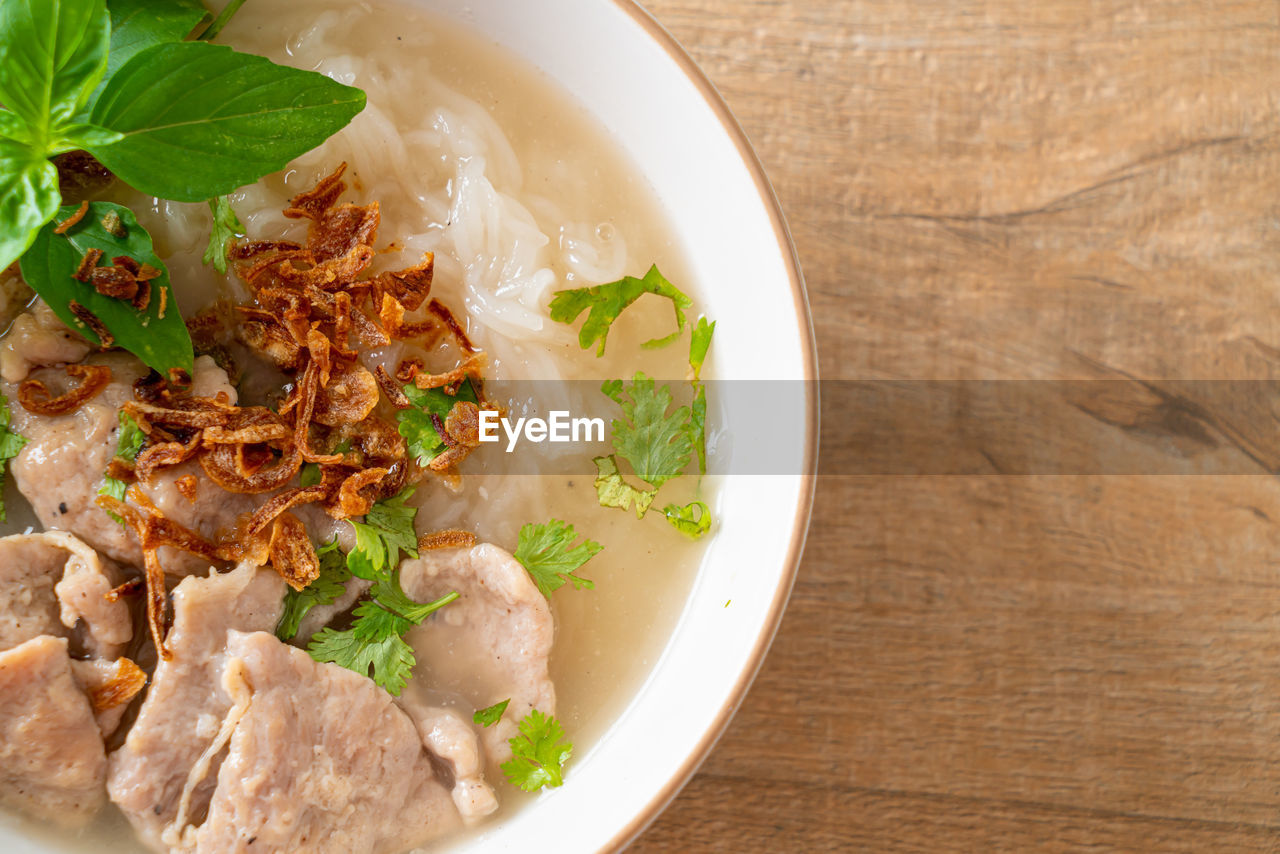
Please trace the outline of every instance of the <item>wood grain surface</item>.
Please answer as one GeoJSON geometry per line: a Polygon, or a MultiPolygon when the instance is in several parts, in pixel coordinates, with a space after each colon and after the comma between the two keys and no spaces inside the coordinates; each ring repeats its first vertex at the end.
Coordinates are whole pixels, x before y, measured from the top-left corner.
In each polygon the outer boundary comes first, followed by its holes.
{"type": "Polygon", "coordinates": [[[806,274],[825,380],[1119,380],[1120,397],[1086,405],[1049,391],[1019,419],[923,429],[907,407],[858,408],[857,397],[829,384],[824,417],[824,464],[806,557],[781,632],[743,708],[702,770],[633,851],[1280,851],[1280,481],[1280,393],[1247,399],[1209,382],[1187,391],[1178,380],[1280,379],[1280,5],[1272,0],[649,0],[648,6],[708,71],[753,140],[786,210],[806,274]],[[905,454],[928,445],[932,430],[963,463],[949,474],[853,474],[859,436],[905,435],[905,454]],[[1036,447],[1048,425],[1101,448],[1101,474],[1031,468],[1011,449],[1036,447]]]}

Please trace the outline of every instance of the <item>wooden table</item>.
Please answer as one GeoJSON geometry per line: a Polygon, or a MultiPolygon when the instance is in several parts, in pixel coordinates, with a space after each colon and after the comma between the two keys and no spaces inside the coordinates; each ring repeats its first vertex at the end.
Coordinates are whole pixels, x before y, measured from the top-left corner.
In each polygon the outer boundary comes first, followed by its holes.
{"type": "MultiPolygon", "coordinates": [[[[944,477],[834,473],[821,478],[807,554],[778,639],[742,710],[700,774],[636,846],[635,851],[1260,851],[1280,848],[1280,486],[1267,472],[1280,468],[1279,394],[1242,403],[1208,383],[1197,392],[1168,391],[1174,379],[1280,379],[1280,3],[1255,0],[652,0],[648,5],[704,66],[753,138],[789,217],[807,277],[824,379],[1117,379],[1123,398],[1102,415],[1064,399],[1021,421],[963,429],[957,445],[975,461],[944,477]],[[1081,476],[1068,471],[1010,474],[1001,452],[1030,445],[1050,423],[1077,424],[1104,447],[1102,469],[1127,472],[1081,476]]],[[[824,400],[824,442],[837,445],[862,415],[844,393],[824,400]]],[[[873,429],[914,428],[880,411],[873,429]]]]}

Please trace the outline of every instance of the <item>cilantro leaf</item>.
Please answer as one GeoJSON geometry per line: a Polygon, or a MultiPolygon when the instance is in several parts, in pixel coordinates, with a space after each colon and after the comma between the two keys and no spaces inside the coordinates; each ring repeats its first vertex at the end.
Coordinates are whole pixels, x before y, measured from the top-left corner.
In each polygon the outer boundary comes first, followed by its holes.
{"type": "Polygon", "coordinates": [[[147,436],[131,416],[122,411],[119,415],[120,432],[118,438],[118,444],[115,456],[130,463],[134,463],[146,442],[147,436]]]}
{"type": "Polygon", "coordinates": [[[406,439],[408,453],[417,458],[420,465],[426,466],[448,447],[433,421],[432,414],[444,421],[459,401],[478,403],[478,398],[474,387],[469,379],[457,389],[456,395],[449,395],[442,388],[422,389],[411,383],[403,385],[403,391],[414,407],[398,411],[396,415],[400,435],[406,439]]]}
{"type": "Polygon", "coordinates": [[[693,384],[700,384],[700,372],[709,348],[716,324],[715,322],[708,322],[705,317],[700,317],[693,329],[691,335],[689,362],[692,372],[693,384]]]}
{"type": "Polygon", "coordinates": [[[659,487],[668,480],[681,474],[692,458],[694,450],[689,436],[690,408],[682,405],[669,414],[667,410],[674,403],[669,387],[655,388],[654,380],[638,371],[630,385],[624,385],[621,380],[606,381],[602,386],[602,391],[621,405],[624,418],[612,421],[612,442],[617,455],[628,461],[638,477],[655,487],[659,487]]]}
{"type": "Polygon", "coordinates": [[[587,539],[576,546],[571,546],[577,535],[573,527],[560,520],[553,519],[545,524],[525,524],[520,531],[514,556],[527,570],[542,594],[547,597],[566,583],[572,583],[575,589],[594,588],[594,582],[572,573],[601,551],[603,547],[597,542],[587,539]]]}
{"type": "Polygon", "coordinates": [[[345,591],[345,582],[352,577],[346,566],[344,554],[340,551],[336,537],[316,550],[320,565],[320,575],[301,591],[290,588],[286,591],[282,613],[274,633],[282,640],[289,640],[298,633],[302,619],[313,607],[333,604],[345,591]]]}
{"type": "Polygon", "coordinates": [[[6,511],[4,506],[2,493],[7,466],[7,461],[17,455],[26,443],[27,439],[9,429],[11,417],[7,397],[0,393],[0,522],[6,521],[6,511]]]}
{"type": "Polygon", "coordinates": [[[400,696],[416,662],[411,646],[403,638],[401,632],[409,630],[408,624],[371,602],[364,602],[353,611],[356,619],[351,628],[343,631],[325,627],[313,637],[308,647],[309,654],[318,661],[331,662],[370,678],[394,696],[400,696]]]}
{"type": "Polygon", "coordinates": [[[565,733],[557,720],[534,709],[519,724],[519,735],[508,740],[514,757],[500,766],[509,781],[526,791],[533,792],[545,787],[557,787],[563,784],[563,767],[572,754],[573,744],[563,741],[565,733]]]}
{"type": "Polygon", "coordinates": [[[415,625],[419,624],[437,610],[459,598],[459,594],[455,591],[428,603],[418,603],[408,597],[403,591],[399,582],[399,572],[397,569],[388,580],[379,580],[373,585],[372,594],[379,606],[391,613],[415,625]]]}
{"type": "MultiPolygon", "coordinates": [[[[122,411],[118,417],[120,427],[115,457],[127,463],[134,463],[146,441],[146,435],[129,415],[122,411]]],[[[110,496],[119,500],[124,500],[128,485],[124,482],[105,474],[103,484],[97,493],[110,496]]],[[[115,513],[106,511],[110,517],[123,527],[125,524],[124,520],[115,513]]]]}
{"type": "Polygon", "coordinates": [[[683,331],[687,322],[685,311],[693,305],[692,300],[668,281],[654,264],[642,278],[627,276],[620,280],[592,287],[557,291],[550,304],[550,317],[555,321],[568,324],[574,322],[581,313],[589,309],[588,315],[579,332],[579,344],[582,349],[589,349],[594,342],[597,346],[597,356],[604,355],[607,336],[612,324],[624,310],[643,294],[649,293],[667,298],[672,302],[677,324],[677,330],[670,335],[645,342],[642,346],[646,348],[656,348],[670,343],[683,331]]]}
{"type": "Polygon", "coordinates": [[[408,486],[394,497],[376,502],[365,517],[363,522],[350,521],[356,532],[356,545],[347,555],[347,566],[353,575],[368,580],[376,580],[386,576],[399,562],[402,550],[409,557],[417,557],[417,537],[414,525],[417,508],[407,506],[405,502],[413,495],[416,487],[408,486]]]}
{"type": "Polygon", "coordinates": [[[201,261],[207,265],[211,264],[221,275],[227,273],[227,256],[232,242],[237,238],[245,235],[245,228],[232,207],[228,196],[222,195],[209,200],[208,204],[212,212],[213,222],[208,246],[201,261]]]}
{"type": "Polygon", "coordinates": [[[643,518],[657,494],[657,490],[646,491],[637,489],[626,482],[619,471],[616,460],[613,456],[602,456],[593,459],[597,469],[597,475],[594,482],[600,505],[628,510],[634,505],[637,519],[643,518]]]}
{"type": "Polygon", "coordinates": [[[690,347],[689,363],[692,374],[691,383],[694,390],[694,398],[690,406],[689,439],[697,454],[699,473],[706,474],[706,443],[705,430],[707,401],[705,388],[700,379],[700,372],[708,351],[715,328],[715,322],[708,323],[705,317],[700,317],[692,332],[690,347]]]}
{"type": "Polygon", "coordinates": [[[482,725],[487,728],[500,720],[510,702],[510,698],[485,708],[476,711],[473,716],[473,721],[475,724],[482,725]]]}
{"type": "Polygon", "coordinates": [[[684,506],[673,503],[666,505],[663,509],[664,516],[676,529],[694,539],[700,538],[711,526],[712,518],[709,508],[705,503],[700,500],[696,500],[684,506]]]}
{"type": "Polygon", "coordinates": [[[402,592],[396,573],[389,582],[381,581],[374,585],[374,599],[359,604],[353,611],[354,620],[350,628],[342,631],[326,628],[314,636],[308,646],[308,653],[318,661],[332,662],[366,676],[395,696],[400,696],[417,662],[412,648],[402,636],[435,611],[460,597],[455,591],[430,603],[415,603],[402,592]]]}

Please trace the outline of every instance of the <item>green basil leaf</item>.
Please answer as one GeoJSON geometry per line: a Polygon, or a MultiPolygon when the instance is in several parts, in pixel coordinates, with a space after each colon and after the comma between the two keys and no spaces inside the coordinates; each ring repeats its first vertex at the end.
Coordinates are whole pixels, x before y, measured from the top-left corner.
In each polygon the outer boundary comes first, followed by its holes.
{"type": "Polygon", "coordinates": [[[55,130],[53,138],[48,143],[47,154],[51,156],[92,146],[110,145],[122,138],[122,134],[89,124],[73,123],[60,126],[55,130]]]}
{"type": "Polygon", "coordinates": [[[47,140],[52,127],[69,120],[85,102],[89,94],[101,78],[106,66],[110,24],[104,0],[4,0],[0,5],[0,102],[29,124],[43,131],[40,136],[47,140]]]}
{"type": "Polygon", "coordinates": [[[159,45],[141,51],[111,77],[93,108],[92,122],[125,134],[117,144],[89,149],[103,164],[125,182],[144,193],[178,201],[201,201],[227,193],[284,167],[292,159],[312,149],[348,123],[365,105],[364,93],[316,73],[277,65],[264,58],[239,53],[229,48],[198,41],[159,45]]]}
{"type": "Polygon", "coordinates": [[[8,139],[0,139],[0,270],[6,268],[21,256],[31,244],[39,228],[56,214],[60,201],[59,185],[57,171],[52,163],[25,146],[8,139]]]}
{"type": "Polygon", "coordinates": [[[203,22],[212,17],[199,0],[107,0],[111,23],[110,47],[104,81],[109,79],[134,56],[141,51],[156,45],[183,41],[203,22]]]}
{"type": "MultiPolygon", "coordinates": [[[[21,261],[23,277],[63,321],[77,330],[89,341],[99,343],[98,337],[73,314],[68,304],[74,300],[92,312],[115,337],[115,343],[136,355],[147,365],[163,374],[176,367],[190,372],[193,368],[192,344],[172,294],[162,300],[160,290],[171,288],[165,266],[153,250],[151,237],[128,208],[105,202],[92,202],[87,215],[63,235],[53,234],[54,224],[43,227],[21,261]],[[72,278],[86,251],[92,248],[103,250],[103,264],[118,256],[127,256],[161,271],[161,276],[151,281],[152,294],[147,310],[139,312],[129,302],[99,294],[92,286],[72,278]],[[125,237],[116,237],[103,226],[102,217],[113,211],[124,225],[125,237]],[[159,314],[162,303],[166,305],[164,318],[159,314]]],[[[60,222],[76,211],[75,205],[56,210],[60,222]]]]}
{"type": "Polygon", "coordinates": [[[17,142],[29,147],[34,147],[33,128],[11,111],[0,109],[0,137],[17,142]]]}

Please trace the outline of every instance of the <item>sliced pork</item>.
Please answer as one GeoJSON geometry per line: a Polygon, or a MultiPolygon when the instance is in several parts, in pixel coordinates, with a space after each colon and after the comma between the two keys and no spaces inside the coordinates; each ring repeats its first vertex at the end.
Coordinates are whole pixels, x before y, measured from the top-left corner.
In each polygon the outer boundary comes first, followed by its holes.
{"type": "MultiPolygon", "coordinates": [[[[45,528],[69,531],[116,561],[140,567],[144,559],[135,537],[95,503],[107,466],[117,451],[120,431],[118,411],[133,395],[132,383],[146,372],[140,361],[130,356],[112,353],[93,356],[88,362],[110,366],[113,378],[103,391],[68,415],[48,416],[32,414],[19,405],[14,387],[5,388],[13,415],[12,428],[29,440],[10,466],[16,483],[45,528]]],[[[159,470],[150,484],[139,484],[140,491],[166,517],[211,539],[233,527],[238,516],[254,509],[253,501],[247,496],[227,493],[208,484],[197,464],[191,462],[159,470]],[[192,501],[176,485],[179,479],[194,474],[201,486],[192,501]]],[[[192,392],[207,397],[224,391],[233,404],[237,397],[224,372],[207,355],[196,358],[192,392]]],[[[166,547],[159,551],[162,566],[172,575],[204,574],[210,566],[207,560],[166,547]]],[[[53,389],[66,382],[62,368],[44,368],[32,373],[53,389]]]]}
{"type": "Polygon", "coordinates": [[[229,752],[221,765],[207,820],[181,835],[181,849],[206,854],[240,852],[309,852],[313,854],[379,854],[406,850],[456,828],[461,823],[447,792],[436,777],[415,726],[386,693],[367,678],[332,664],[323,663],[265,633],[246,634],[231,632],[227,644],[227,680],[241,679],[248,700],[232,710],[229,752]]]}
{"type": "Polygon", "coordinates": [[[43,635],[0,653],[0,801],[35,817],[68,826],[82,825],[94,816],[105,802],[104,784],[106,769],[103,741],[90,702],[73,673],[66,639],[43,635]]]}
{"type": "Polygon", "coordinates": [[[65,531],[0,537],[0,649],[9,648],[42,635],[73,639],[73,649],[111,660],[119,655],[132,637],[132,626],[128,606],[124,601],[109,602],[105,595],[124,578],[118,567],[65,531]]]}
{"type": "Polygon", "coordinates": [[[549,606],[524,569],[511,554],[492,544],[481,544],[470,548],[429,551],[401,565],[401,586],[409,596],[419,602],[432,601],[456,589],[461,598],[442,609],[408,635],[425,680],[435,688],[457,692],[478,709],[509,698],[510,703],[501,721],[480,731],[489,759],[499,763],[511,758],[508,740],[517,733],[517,723],[534,707],[547,714],[555,714],[555,691],[547,667],[555,630],[549,606]]]}
{"type": "MultiPolygon", "coordinates": [[[[185,578],[172,592],[174,620],[166,641],[171,657],[158,663],[145,701],[122,747],[110,756],[107,792],[132,823],[144,842],[159,852],[167,850],[161,836],[178,815],[183,790],[193,767],[215,738],[233,700],[220,683],[226,659],[227,630],[273,631],[280,615],[286,585],[274,571],[244,563],[229,573],[185,578]]],[[[212,793],[219,757],[212,757],[209,774],[190,796],[190,814],[203,814],[212,793]]]]}
{"type": "Polygon", "coordinates": [[[112,661],[102,659],[76,660],[71,661],[74,676],[88,697],[104,740],[113,735],[119,726],[130,701],[145,686],[147,679],[145,672],[129,659],[121,658],[112,661]]]}
{"type": "Polygon", "coordinates": [[[484,778],[485,760],[476,729],[453,710],[416,703],[411,700],[401,700],[400,705],[412,718],[425,745],[447,772],[443,776],[455,806],[466,821],[472,822],[492,813],[499,807],[496,794],[484,778]]]}
{"type": "Polygon", "coordinates": [[[7,382],[16,383],[26,379],[33,368],[79,362],[94,349],[86,340],[66,326],[42,300],[37,300],[30,310],[18,315],[0,345],[0,376],[7,382]]]}

